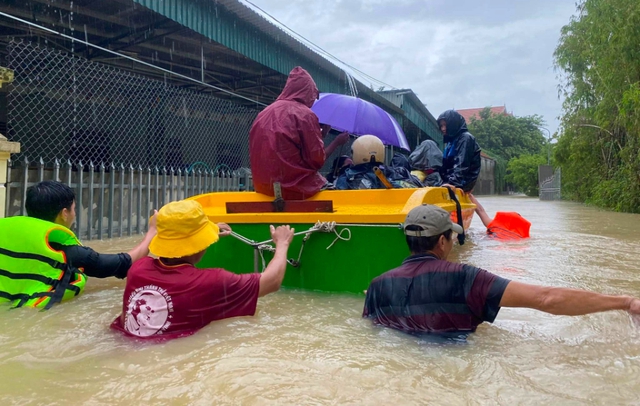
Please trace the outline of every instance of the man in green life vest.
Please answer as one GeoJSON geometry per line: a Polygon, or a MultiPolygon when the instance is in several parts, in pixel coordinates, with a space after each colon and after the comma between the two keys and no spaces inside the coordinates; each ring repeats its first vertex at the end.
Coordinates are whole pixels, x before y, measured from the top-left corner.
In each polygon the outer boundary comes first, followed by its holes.
{"type": "Polygon", "coordinates": [[[28,188],[25,205],[28,216],[18,216],[0,219],[0,303],[8,302],[15,307],[27,306],[48,309],[56,303],[73,298],[83,291],[87,276],[102,278],[108,277],[125,278],[132,263],[148,255],[148,247],[151,240],[156,233],[156,216],[154,215],[149,223],[149,229],[141,243],[128,253],[110,254],[100,254],[89,248],[82,246],[75,235],[70,229],[76,218],[75,207],[75,193],[67,185],[53,181],[44,181],[28,188]]]}

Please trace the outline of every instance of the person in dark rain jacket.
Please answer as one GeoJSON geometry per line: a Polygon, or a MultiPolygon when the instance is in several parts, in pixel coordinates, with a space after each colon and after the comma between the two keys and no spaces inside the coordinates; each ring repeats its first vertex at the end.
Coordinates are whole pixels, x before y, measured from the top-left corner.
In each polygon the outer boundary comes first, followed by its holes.
{"type": "Polygon", "coordinates": [[[438,117],[437,121],[444,138],[445,145],[443,155],[443,165],[441,169],[441,175],[445,186],[448,185],[463,189],[466,193],[472,191],[475,184],[480,173],[481,165],[481,150],[473,135],[468,131],[464,117],[454,110],[447,110],[438,117]]]}
{"type": "Polygon", "coordinates": [[[435,187],[442,186],[443,182],[440,173],[443,161],[443,156],[442,152],[436,143],[432,140],[426,140],[419,144],[409,157],[409,171],[421,181],[424,186],[435,187]]]}
{"type": "Polygon", "coordinates": [[[307,71],[300,67],[296,67],[290,73],[284,88],[277,100],[259,113],[251,128],[249,138],[249,149],[253,180],[256,192],[272,196],[274,195],[273,185],[277,182],[281,184],[282,196],[285,200],[307,199],[321,190],[330,186],[326,179],[318,172],[324,165],[326,157],[338,146],[347,142],[349,138],[348,133],[341,133],[325,150],[323,138],[331,127],[322,129],[316,115],[310,108],[320,95],[314,81],[307,71]]]}

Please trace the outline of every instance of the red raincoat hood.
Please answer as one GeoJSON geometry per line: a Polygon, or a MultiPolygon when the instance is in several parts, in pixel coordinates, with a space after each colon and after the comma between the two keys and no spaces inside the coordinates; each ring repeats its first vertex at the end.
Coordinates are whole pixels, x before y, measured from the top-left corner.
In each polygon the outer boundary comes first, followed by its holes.
{"type": "Polygon", "coordinates": [[[278,100],[298,101],[310,108],[317,99],[319,95],[319,91],[313,79],[307,71],[301,67],[297,66],[291,71],[288,77],[285,87],[277,99],[278,100]]]}
{"type": "Polygon", "coordinates": [[[319,192],[327,181],[319,172],[325,161],[325,153],[321,130],[316,114],[310,109],[319,94],[315,83],[309,74],[301,67],[297,67],[292,70],[281,94],[276,101],[259,113],[251,128],[249,136],[249,152],[255,192],[274,196],[273,185],[277,182],[281,184],[283,199],[288,200],[306,199],[319,192]]]}

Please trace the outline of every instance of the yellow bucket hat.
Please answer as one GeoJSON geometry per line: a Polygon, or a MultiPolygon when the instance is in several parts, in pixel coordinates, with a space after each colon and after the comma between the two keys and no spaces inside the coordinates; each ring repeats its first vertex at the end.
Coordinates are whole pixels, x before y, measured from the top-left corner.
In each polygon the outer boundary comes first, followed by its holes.
{"type": "Polygon", "coordinates": [[[219,229],[217,225],[209,220],[199,202],[192,200],[185,200],[169,203],[162,207],[157,214],[157,233],[152,240],[149,247],[150,252],[155,256],[167,258],[179,258],[195,254],[204,250],[219,240],[219,229]]]}

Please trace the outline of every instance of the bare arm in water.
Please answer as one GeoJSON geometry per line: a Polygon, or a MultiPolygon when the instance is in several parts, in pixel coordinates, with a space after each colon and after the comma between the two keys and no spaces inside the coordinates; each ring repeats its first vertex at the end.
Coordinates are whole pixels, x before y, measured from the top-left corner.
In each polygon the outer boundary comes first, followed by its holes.
{"type": "Polygon", "coordinates": [[[512,281],[507,285],[500,302],[500,307],[519,307],[530,308],[556,315],[566,315],[573,316],[613,310],[625,310],[633,314],[640,314],[640,299],[627,296],[619,296],[605,295],[587,291],[573,289],[532,285],[512,281]]]}
{"type": "Polygon", "coordinates": [[[275,253],[273,258],[261,275],[259,285],[259,298],[273,292],[279,290],[284,276],[287,263],[287,252],[293,237],[295,230],[286,225],[276,228],[270,226],[271,235],[276,247],[275,253]]]}
{"type": "Polygon", "coordinates": [[[469,193],[468,195],[470,199],[476,206],[475,213],[479,216],[485,227],[488,227],[492,220],[491,219],[486,212],[483,207],[478,201],[473,194],[469,193]]]}

